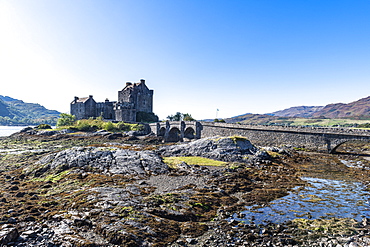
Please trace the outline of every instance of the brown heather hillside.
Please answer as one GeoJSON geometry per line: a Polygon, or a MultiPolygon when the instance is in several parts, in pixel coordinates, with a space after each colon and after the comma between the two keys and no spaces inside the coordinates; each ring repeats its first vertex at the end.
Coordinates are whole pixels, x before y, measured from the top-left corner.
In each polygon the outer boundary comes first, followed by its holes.
{"type": "Polygon", "coordinates": [[[366,117],[370,118],[370,96],[365,98],[364,98],[357,101],[346,104],[340,103],[326,105],[324,108],[312,114],[312,117],[323,117],[321,116],[328,118],[349,118],[366,117]]]}
{"type": "Polygon", "coordinates": [[[286,124],[291,123],[290,118],[286,117],[281,117],[268,115],[260,114],[250,114],[250,113],[226,119],[224,120],[228,123],[234,123],[253,124],[260,124],[264,125],[275,124],[286,124]]]}
{"type": "Polygon", "coordinates": [[[323,106],[298,106],[294,107],[291,107],[287,109],[282,110],[271,113],[271,115],[275,116],[284,117],[301,117],[308,118],[312,116],[312,114],[324,108],[323,106]]]}

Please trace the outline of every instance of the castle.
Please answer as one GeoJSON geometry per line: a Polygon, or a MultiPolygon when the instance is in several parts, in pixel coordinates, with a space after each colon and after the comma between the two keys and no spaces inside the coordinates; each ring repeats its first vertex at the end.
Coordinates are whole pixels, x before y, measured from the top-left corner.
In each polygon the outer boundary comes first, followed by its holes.
{"type": "Polygon", "coordinates": [[[118,101],[110,101],[107,99],[103,102],[97,102],[94,100],[92,95],[82,98],[76,97],[71,103],[71,114],[75,116],[76,120],[100,117],[111,120],[129,122],[136,122],[138,113],[146,113],[153,114],[153,90],[149,90],[145,83],[145,80],[141,79],[140,82],[136,83],[127,82],[125,87],[120,91],[118,91],[118,101]]]}

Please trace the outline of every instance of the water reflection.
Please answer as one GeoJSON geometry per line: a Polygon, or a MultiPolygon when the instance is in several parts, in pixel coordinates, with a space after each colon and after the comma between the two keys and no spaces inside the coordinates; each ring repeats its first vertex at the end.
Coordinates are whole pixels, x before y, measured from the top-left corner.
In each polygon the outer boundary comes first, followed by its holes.
{"type": "Polygon", "coordinates": [[[268,206],[264,207],[252,206],[246,207],[247,210],[243,211],[242,215],[246,217],[238,218],[235,214],[233,218],[249,223],[262,224],[267,222],[280,223],[297,218],[312,219],[336,217],[341,218],[353,218],[360,221],[363,216],[370,217],[370,191],[365,191],[365,187],[362,183],[350,181],[344,181],[306,177],[301,178],[308,182],[310,186],[301,186],[294,188],[290,194],[286,196],[271,202],[268,206]]]}

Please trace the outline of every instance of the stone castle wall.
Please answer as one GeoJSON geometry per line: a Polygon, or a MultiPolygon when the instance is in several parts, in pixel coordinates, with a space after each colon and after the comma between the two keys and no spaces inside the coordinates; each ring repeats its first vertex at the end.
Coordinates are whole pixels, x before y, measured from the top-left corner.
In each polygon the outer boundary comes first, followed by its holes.
{"type": "Polygon", "coordinates": [[[136,116],[137,112],[144,112],[151,113],[153,108],[153,97],[154,91],[149,89],[145,84],[145,80],[141,79],[139,83],[126,83],[125,88],[118,92],[118,102],[106,100],[105,102],[95,102],[92,96],[81,98],[75,97],[75,100],[71,104],[71,114],[76,116],[76,119],[87,119],[91,117],[95,118],[101,116],[106,119],[129,122],[136,122],[136,116]]]}

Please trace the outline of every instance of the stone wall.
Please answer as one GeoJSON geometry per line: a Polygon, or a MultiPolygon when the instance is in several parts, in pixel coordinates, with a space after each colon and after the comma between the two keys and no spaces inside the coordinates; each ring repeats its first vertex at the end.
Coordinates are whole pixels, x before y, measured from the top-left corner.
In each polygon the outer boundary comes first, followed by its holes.
{"type": "Polygon", "coordinates": [[[232,124],[207,122],[169,122],[150,124],[153,133],[164,136],[166,140],[174,140],[167,137],[172,133],[177,130],[181,137],[185,137],[186,130],[190,127],[195,131],[194,138],[218,136],[241,136],[245,137],[253,143],[260,146],[280,146],[285,145],[317,151],[332,152],[340,145],[345,142],[355,140],[370,141],[370,131],[365,130],[342,128],[322,128],[273,126],[251,125],[232,124]]]}
{"type": "Polygon", "coordinates": [[[105,119],[129,122],[136,122],[136,113],[141,112],[152,113],[153,105],[153,96],[154,92],[153,90],[149,90],[145,83],[145,80],[141,79],[139,83],[135,83],[127,82],[125,88],[118,92],[118,102],[106,100],[105,102],[95,102],[92,96],[81,98],[75,97],[74,101],[71,102],[71,114],[76,116],[76,119],[87,119],[91,117],[95,118],[101,116],[105,119]]]}
{"type": "Polygon", "coordinates": [[[287,145],[317,151],[332,152],[341,144],[345,142],[355,140],[370,141],[370,131],[344,128],[338,128],[300,127],[248,125],[202,122],[202,137],[208,137],[217,135],[224,136],[230,136],[237,135],[245,137],[253,143],[260,146],[278,146],[287,145]]]}
{"type": "Polygon", "coordinates": [[[154,91],[153,90],[149,90],[145,83],[145,80],[141,79],[139,83],[129,83],[131,82],[126,83],[126,87],[122,90],[118,92],[118,103],[131,103],[138,113],[140,111],[143,112],[152,112],[153,106],[153,95],[154,91]]]}

